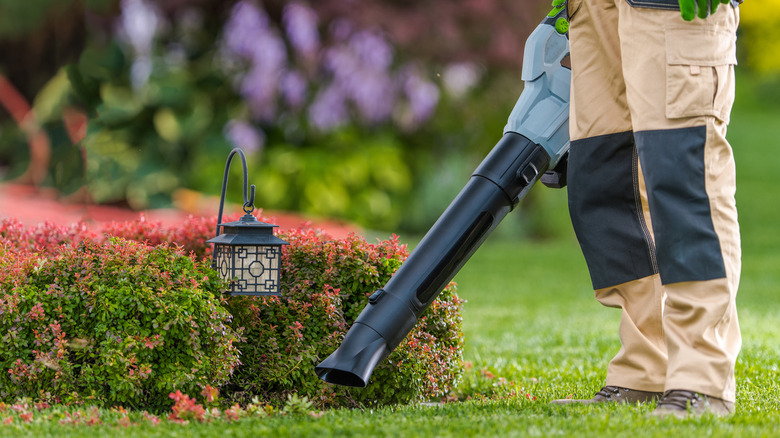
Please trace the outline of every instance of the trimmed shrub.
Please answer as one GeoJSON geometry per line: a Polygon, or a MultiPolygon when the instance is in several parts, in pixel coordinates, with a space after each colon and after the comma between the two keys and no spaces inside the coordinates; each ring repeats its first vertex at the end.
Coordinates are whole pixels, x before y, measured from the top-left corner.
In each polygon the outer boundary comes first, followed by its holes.
{"type": "Polygon", "coordinates": [[[217,386],[226,383],[238,362],[237,340],[241,334],[229,326],[231,317],[224,307],[220,291],[224,286],[207,265],[166,245],[155,247],[118,238],[99,241],[79,235],[71,240],[40,242],[37,253],[29,249],[24,231],[9,240],[8,223],[4,222],[6,233],[0,235],[0,258],[4,274],[0,279],[0,388],[0,401],[12,401],[20,397],[68,402],[86,401],[103,406],[119,405],[155,410],[171,407],[167,395],[176,390],[197,394],[207,385],[217,386]]]}
{"type": "Polygon", "coordinates": [[[382,288],[409,254],[397,237],[371,245],[356,235],[338,241],[312,229],[291,230],[279,236],[291,243],[283,248],[281,297],[228,297],[219,293],[225,286],[208,266],[210,250],[205,241],[212,237],[214,220],[192,218],[169,230],[143,219],[109,226],[102,241],[82,227],[43,226],[26,230],[16,221],[0,221],[0,352],[0,402],[23,396],[64,400],[90,399],[99,404],[164,409],[171,405],[167,395],[176,390],[195,395],[208,385],[219,387],[226,402],[248,403],[254,397],[280,407],[293,394],[312,400],[318,407],[378,405],[414,402],[448,394],[462,371],[462,305],[453,282],[444,290],[394,352],[376,368],[367,388],[348,388],[322,383],[313,367],[335,350],[375,289],[382,288]],[[172,249],[167,241],[183,244],[172,249]]]}
{"type": "MultiPolygon", "coordinates": [[[[462,368],[462,300],[457,297],[455,284],[451,283],[423,315],[413,330],[387,359],[378,365],[367,388],[347,388],[326,384],[317,378],[312,368],[339,346],[349,327],[365,306],[371,294],[386,283],[408,255],[405,245],[400,244],[397,237],[374,244],[367,243],[363,238],[353,235],[345,239],[335,240],[316,230],[299,228],[279,235],[291,244],[283,247],[281,282],[282,297],[230,297],[227,306],[234,317],[233,328],[244,331],[243,340],[238,345],[241,355],[241,364],[233,375],[230,388],[222,394],[233,401],[246,402],[256,396],[276,405],[282,405],[290,393],[308,397],[321,407],[332,406],[379,405],[414,402],[447,394],[459,378],[462,368]]],[[[127,223],[111,231],[143,241],[152,241],[144,230],[160,235],[159,227],[145,227],[127,223]],[[135,230],[133,234],[122,230],[135,230]]],[[[211,250],[187,247],[188,251],[207,255],[211,250]]],[[[172,236],[182,233],[173,229],[165,232],[172,236]]],[[[204,239],[189,238],[191,242],[208,240],[204,239]]]]}
{"type": "Polygon", "coordinates": [[[50,255],[59,252],[63,246],[76,245],[85,240],[95,240],[98,235],[90,230],[82,223],[72,224],[68,226],[63,226],[50,223],[41,224],[30,228],[25,228],[21,222],[13,217],[0,220],[0,241],[12,247],[17,251],[28,252],[50,255]]]}
{"type": "Polygon", "coordinates": [[[454,284],[450,285],[424,314],[412,331],[391,355],[376,368],[367,388],[345,388],[323,383],[314,373],[313,367],[337,348],[349,327],[365,306],[370,295],[385,284],[407,256],[405,245],[400,245],[397,236],[377,244],[369,244],[363,239],[354,235],[342,240],[330,240],[315,231],[290,231],[282,236],[291,243],[284,251],[282,266],[282,298],[232,297],[228,305],[235,318],[234,324],[244,328],[245,340],[241,345],[242,363],[231,382],[251,394],[257,394],[278,404],[292,391],[306,396],[322,405],[349,405],[359,404],[378,405],[413,402],[447,394],[460,373],[462,345],[461,320],[461,300],[456,296],[454,284]]]}
{"type": "MultiPolygon", "coordinates": [[[[187,254],[192,254],[200,260],[211,256],[212,248],[206,241],[214,237],[216,226],[216,218],[198,217],[190,215],[182,224],[176,227],[165,228],[160,221],[148,221],[142,213],[138,220],[129,222],[114,222],[104,227],[104,235],[113,236],[145,243],[152,246],[164,244],[170,244],[178,246],[187,254]]],[[[225,217],[222,222],[228,222],[234,219],[225,217]]]]}

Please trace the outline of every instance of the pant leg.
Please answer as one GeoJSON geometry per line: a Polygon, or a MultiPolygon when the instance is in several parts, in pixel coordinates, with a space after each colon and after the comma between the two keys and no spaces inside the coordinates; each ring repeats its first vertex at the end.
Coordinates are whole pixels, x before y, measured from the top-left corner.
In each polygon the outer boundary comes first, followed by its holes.
{"type": "Polygon", "coordinates": [[[627,97],[639,157],[647,185],[648,203],[654,232],[658,270],[666,293],[663,323],[669,357],[665,389],[686,389],[733,401],[735,397],[734,366],[741,342],[735,302],[740,270],[740,241],[735,198],[735,168],[732,150],[725,135],[734,95],[735,34],[738,22],[738,9],[724,6],[706,20],[682,21],[678,12],[636,8],[620,1],[619,32],[627,97]]]}
{"type": "Polygon", "coordinates": [[[572,141],[570,150],[568,184],[569,206],[573,224],[590,272],[596,297],[603,305],[620,308],[622,312],[619,332],[622,348],[609,364],[606,384],[648,391],[663,391],[666,373],[666,346],[661,322],[663,293],[657,272],[654,247],[644,182],[639,165],[622,69],[620,40],[618,36],[619,0],[574,0],[569,3],[571,19],[570,35],[572,70],[572,83],[570,129],[572,141]]]}

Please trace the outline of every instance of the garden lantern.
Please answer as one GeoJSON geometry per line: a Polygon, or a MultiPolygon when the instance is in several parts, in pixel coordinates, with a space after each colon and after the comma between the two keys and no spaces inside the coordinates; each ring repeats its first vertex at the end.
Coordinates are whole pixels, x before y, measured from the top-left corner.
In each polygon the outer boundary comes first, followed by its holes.
{"type": "Polygon", "coordinates": [[[224,175],[216,233],[216,237],[206,243],[214,243],[213,260],[212,265],[222,278],[231,282],[229,292],[233,295],[281,295],[280,287],[281,246],[289,243],[273,235],[273,229],[277,226],[258,221],[252,213],[254,209],[255,186],[251,185],[248,198],[247,167],[246,160],[242,151],[236,148],[232,150],[228,158],[224,175]],[[222,217],[229,169],[232,159],[236,154],[240,155],[243,165],[244,215],[237,221],[222,224],[222,217]]]}

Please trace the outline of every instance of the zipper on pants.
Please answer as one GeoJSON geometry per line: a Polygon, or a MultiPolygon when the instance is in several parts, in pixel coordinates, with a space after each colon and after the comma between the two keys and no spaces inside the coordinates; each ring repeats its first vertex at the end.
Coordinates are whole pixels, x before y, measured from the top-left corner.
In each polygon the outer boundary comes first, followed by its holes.
{"type": "Polygon", "coordinates": [[[654,274],[658,274],[659,272],[656,254],[656,250],[653,236],[648,225],[643,212],[644,211],[641,199],[641,194],[639,182],[639,161],[637,148],[634,146],[632,154],[632,171],[634,194],[638,219],[640,226],[645,238],[654,274]]]}

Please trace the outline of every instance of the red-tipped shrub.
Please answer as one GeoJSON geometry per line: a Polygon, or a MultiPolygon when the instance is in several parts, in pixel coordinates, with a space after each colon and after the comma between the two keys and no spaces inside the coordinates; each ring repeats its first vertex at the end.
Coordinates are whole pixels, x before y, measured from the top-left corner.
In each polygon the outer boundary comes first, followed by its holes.
{"type": "MultiPolygon", "coordinates": [[[[316,229],[289,230],[279,236],[291,243],[283,249],[281,297],[231,297],[227,307],[234,316],[233,327],[244,330],[243,340],[238,346],[241,353],[241,363],[231,380],[230,390],[222,391],[225,398],[245,402],[255,395],[281,406],[289,393],[295,392],[314,401],[320,406],[354,405],[360,403],[377,405],[416,401],[446,394],[460,375],[462,351],[462,301],[456,296],[454,283],[447,287],[420,319],[419,323],[389,358],[377,367],[367,388],[351,389],[325,384],[316,377],[313,367],[339,346],[350,325],[366,304],[369,295],[386,283],[408,255],[405,245],[400,245],[397,238],[371,245],[357,235],[335,241],[316,229]]],[[[212,237],[215,220],[211,220],[212,228],[183,225],[165,231],[138,222],[125,224],[109,232],[143,241],[154,242],[154,236],[166,235],[161,241],[183,235],[191,236],[176,243],[193,242],[184,246],[184,250],[199,254],[210,254],[211,249],[197,246],[212,237]],[[207,234],[198,239],[195,229],[207,234]],[[137,230],[131,235],[121,230],[137,230]]]]}
{"type": "Polygon", "coordinates": [[[14,221],[0,222],[0,334],[0,351],[9,353],[0,358],[0,400],[47,391],[66,398],[71,390],[106,403],[169,407],[168,394],[176,390],[197,394],[208,385],[215,387],[230,381],[221,391],[226,401],[247,403],[254,395],[281,407],[292,392],[307,397],[321,407],[363,404],[377,405],[417,401],[448,393],[461,371],[462,338],[461,325],[462,303],[451,283],[423,315],[410,334],[374,372],[368,388],[350,389],[322,383],[316,376],[313,367],[338,347],[348,328],[366,304],[370,294],[385,284],[407,256],[407,250],[396,238],[371,245],[357,235],[336,241],[315,230],[292,230],[280,236],[291,243],[283,251],[281,297],[218,297],[221,285],[205,261],[194,263],[194,257],[208,257],[212,249],[204,242],[213,236],[215,219],[191,218],[170,230],[142,218],[138,221],[111,225],[105,234],[162,246],[157,248],[112,237],[101,245],[84,230],[71,233],[68,228],[46,232],[24,229],[14,221]],[[192,257],[187,258],[164,244],[170,241],[192,257]],[[238,354],[239,349],[242,363],[236,368],[238,354]],[[237,334],[243,330],[242,340],[237,343],[237,334]],[[4,257],[13,252],[16,258],[4,257]]]}
{"type": "MultiPolygon", "coordinates": [[[[138,220],[130,222],[114,222],[104,227],[104,235],[113,236],[145,243],[152,246],[156,246],[165,243],[173,244],[180,247],[187,254],[193,253],[199,260],[211,256],[212,247],[205,242],[215,236],[216,218],[197,217],[190,215],[186,220],[176,227],[164,227],[160,221],[147,220],[142,214],[138,220]]],[[[223,218],[224,223],[234,219],[223,218]]]]}
{"type": "Polygon", "coordinates": [[[286,394],[293,392],[306,396],[322,405],[389,404],[417,401],[447,393],[460,374],[462,349],[461,314],[462,301],[456,296],[454,285],[450,285],[424,314],[410,334],[388,358],[376,368],[368,386],[361,389],[351,389],[325,384],[318,379],[313,370],[314,366],[337,348],[350,325],[367,303],[368,296],[386,283],[407,256],[405,245],[400,245],[397,237],[373,245],[354,235],[342,240],[330,240],[312,231],[292,231],[281,236],[291,243],[284,250],[282,270],[282,298],[232,297],[227,306],[235,317],[234,324],[244,328],[245,341],[241,344],[242,362],[231,382],[244,390],[279,403],[286,394]]]}
{"type": "Polygon", "coordinates": [[[178,422],[185,422],[194,421],[203,422],[205,419],[206,411],[204,407],[197,403],[195,399],[191,398],[177,390],[175,393],[168,394],[169,396],[174,402],[174,406],[171,408],[172,412],[169,417],[170,420],[178,422]]]}
{"type": "Polygon", "coordinates": [[[97,234],[87,229],[86,225],[81,223],[63,226],[48,222],[26,229],[19,220],[12,218],[5,218],[0,221],[0,241],[11,246],[17,251],[31,252],[50,255],[58,252],[62,246],[76,245],[85,240],[93,240],[97,238],[97,234]]]}
{"type": "Polygon", "coordinates": [[[155,247],[116,238],[100,241],[79,235],[70,242],[56,240],[36,246],[47,251],[40,253],[14,248],[15,242],[28,249],[26,240],[11,241],[0,237],[0,257],[3,273],[0,283],[0,401],[11,401],[20,397],[45,398],[56,400],[88,400],[101,405],[122,405],[148,409],[163,409],[171,405],[166,395],[175,390],[197,393],[208,384],[219,385],[227,382],[238,361],[237,341],[239,334],[229,326],[230,315],[221,304],[223,283],[217,280],[208,266],[166,245],[155,247]]]}

